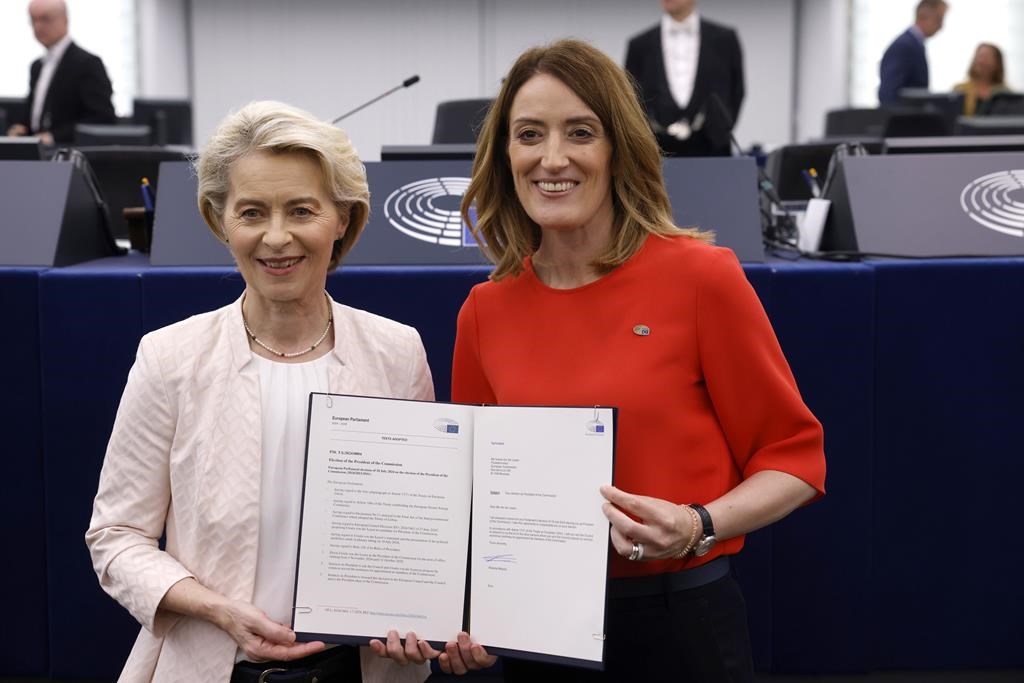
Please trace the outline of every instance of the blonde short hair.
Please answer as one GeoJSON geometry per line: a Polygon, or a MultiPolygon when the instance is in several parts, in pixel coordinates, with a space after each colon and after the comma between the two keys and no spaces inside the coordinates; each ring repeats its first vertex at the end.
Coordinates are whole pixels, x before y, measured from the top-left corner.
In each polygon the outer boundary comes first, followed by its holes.
{"type": "Polygon", "coordinates": [[[684,235],[711,242],[712,232],[676,227],[662,174],[662,157],[646,116],[638,100],[634,84],[622,68],[601,51],[583,41],[568,39],[527,50],[515,61],[489,111],[479,136],[470,184],[461,203],[463,218],[473,231],[487,256],[496,264],[491,279],[520,274],[523,260],[540,246],[540,228],[527,214],[516,195],[508,151],[510,110],[518,90],[536,74],[553,75],[576,94],[598,117],[612,145],[611,171],[614,220],[612,237],[604,252],[592,264],[604,273],[628,260],[651,234],[663,236],[684,235]],[[470,207],[476,202],[476,224],[471,220],[470,207]]]}
{"type": "Polygon", "coordinates": [[[229,188],[229,176],[233,164],[250,152],[257,151],[280,153],[295,152],[309,154],[320,166],[325,185],[340,213],[348,215],[348,225],[343,237],[334,244],[328,270],[335,268],[357,241],[369,217],[370,205],[365,168],[345,132],[299,109],[274,101],[256,101],[229,115],[222,121],[195,161],[195,168],[198,178],[198,208],[209,228],[220,241],[227,242],[223,227],[223,216],[229,188]]]}

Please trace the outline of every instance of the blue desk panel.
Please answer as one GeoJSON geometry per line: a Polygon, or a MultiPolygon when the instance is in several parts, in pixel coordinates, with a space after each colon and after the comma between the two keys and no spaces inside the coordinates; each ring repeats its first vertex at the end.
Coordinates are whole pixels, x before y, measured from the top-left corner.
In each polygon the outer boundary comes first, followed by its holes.
{"type": "Polygon", "coordinates": [[[868,519],[871,497],[871,434],[874,351],[874,273],[869,267],[857,265],[803,263],[778,267],[773,274],[772,295],[767,310],[806,403],[823,424],[827,462],[826,497],[770,527],[772,535],[773,671],[794,673],[851,672],[868,670],[868,586],[871,539],[868,519]]]}
{"type": "MultiPolygon", "coordinates": [[[[772,559],[773,529],[767,528],[747,536],[742,552],[734,558],[733,565],[734,574],[743,591],[748,608],[748,619],[754,663],[757,670],[766,671],[773,669],[773,652],[772,645],[774,600],[772,595],[773,567],[772,559]]],[[[744,270],[747,277],[765,309],[769,310],[772,304],[774,287],[773,268],[758,264],[744,264],[744,270]]]]}
{"type": "Polygon", "coordinates": [[[46,561],[39,352],[38,278],[42,270],[33,268],[1,268],[0,273],[0,305],[6,324],[0,341],[0,413],[2,417],[3,461],[5,485],[0,500],[0,519],[5,520],[2,542],[5,557],[0,575],[0,603],[6,612],[8,624],[0,641],[0,676],[45,676],[48,669],[46,561]]]}
{"type": "Polygon", "coordinates": [[[1024,668],[1024,538],[1021,534],[1021,484],[1024,473],[1024,259],[875,264],[877,287],[875,436],[873,474],[872,610],[873,662],[877,668],[1024,668]]]}
{"type": "MultiPolygon", "coordinates": [[[[1024,667],[1018,644],[1023,629],[1024,587],[1016,578],[1024,556],[1016,529],[1015,486],[1024,476],[1024,340],[1024,318],[1019,313],[1024,287],[1024,259],[854,264],[771,263],[744,268],[771,319],[806,401],[826,427],[827,498],[764,531],[752,534],[734,565],[747,597],[755,662],[760,670],[818,673],[889,668],[1024,667]]],[[[49,662],[53,677],[115,678],[139,626],[98,587],[83,540],[107,439],[139,338],[148,331],[233,301],[243,289],[241,278],[229,268],[152,268],[140,257],[128,257],[38,273],[0,271],[1,294],[27,336],[0,342],[22,365],[7,369],[25,401],[3,398],[19,429],[17,450],[34,455],[15,465],[24,486],[10,515],[28,520],[15,541],[27,548],[25,565],[12,570],[25,580],[23,593],[7,598],[7,605],[49,605],[48,610],[24,608],[21,613],[36,618],[22,641],[0,644],[0,675],[34,675],[49,662]],[[41,503],[45,493],[45,556],[41,503]]],[[[422,333],[440,400],[449,398],[451,353],[457,312],[470,288],[485,278],[487,270],[475,267],[416,268],[344,267],[328,279],[328,290],[338,301],[410,324],[422,333]]]]}
{"type": "Polygon", "coordinates": [[[116,410],[141,334],[141,282],[136,265],[126,260],[110,264],[88,265],[46,271],[40,278],[40,341],[45,468],[51,677],[58,678],[116,678],[139,628],[135,621],[99,588],[84,541],[103,458],[116,410]]]}

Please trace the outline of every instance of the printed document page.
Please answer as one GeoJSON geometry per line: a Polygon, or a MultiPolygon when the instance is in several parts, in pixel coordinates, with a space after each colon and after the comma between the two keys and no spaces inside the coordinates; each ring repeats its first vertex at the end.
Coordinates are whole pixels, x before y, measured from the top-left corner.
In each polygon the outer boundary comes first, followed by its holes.
{"type": "Polygon", "coordinates": [[[473,407],[453,404],[315,394],[311,396],[306,468],[295,597],[294,630],[331,642],[384,638],[391,628],[403,635],[412,630],[421,638],[441,642],[453,639],[463,626],[472,477],[471,463],[473,407]]]}
{"type": "Polygon", "coordinates": [[[471,573],[470,632],[483,646],[511,650],[593,662],[602,661],[609,524],[602,512],[601,484],[612,483],[615,425],[613,408],[489,407],[476,410],[474,431],[475,453],[471,573]]]}

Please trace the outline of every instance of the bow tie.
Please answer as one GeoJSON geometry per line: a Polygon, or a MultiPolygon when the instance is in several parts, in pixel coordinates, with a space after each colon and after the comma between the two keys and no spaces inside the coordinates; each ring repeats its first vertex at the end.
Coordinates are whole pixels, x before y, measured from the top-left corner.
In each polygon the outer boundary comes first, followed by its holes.
{"type": "Polygon", "coordinates": [[[696,32],[693,23],[687,22],[685,23],[672,23],[669,27],[669,33],[672,35],[692,35],[696,32]]]}

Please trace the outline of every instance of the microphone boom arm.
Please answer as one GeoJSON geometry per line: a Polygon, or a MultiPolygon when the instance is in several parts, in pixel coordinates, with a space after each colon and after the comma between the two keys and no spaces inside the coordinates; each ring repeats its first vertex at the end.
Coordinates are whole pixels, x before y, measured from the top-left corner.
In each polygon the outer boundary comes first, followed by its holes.
{"type": "Polygon", "coordinates": [[[408,87],[418,82],[420,78],[417,74],[408,78],[399,85],[370,100],[355,108],[339,116],[332,121],[332,125],[336,124],[348,117],[403,88],[408,87]]]}

